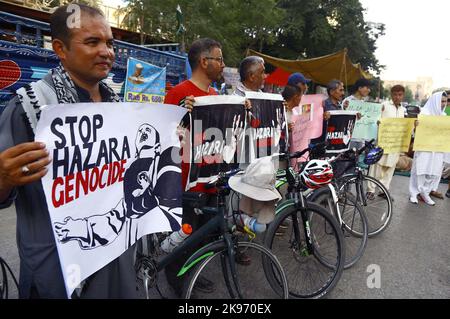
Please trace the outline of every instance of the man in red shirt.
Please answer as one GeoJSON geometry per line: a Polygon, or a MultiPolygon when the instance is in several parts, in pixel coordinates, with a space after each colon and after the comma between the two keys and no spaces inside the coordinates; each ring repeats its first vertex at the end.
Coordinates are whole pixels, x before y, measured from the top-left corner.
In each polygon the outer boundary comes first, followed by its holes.
{"type": "MultiPolygon", "coordinates": [[[[216,41],[207,38],[197,40],[193,43],[189,51],[188,57],[190,65],[192,69],[192,75],[191,79],[185,81],[172,88],[167,94],[165,98],[165,104],[170,104],[179,105],[187,108],[191,111],[196,97],[212,95],[217,95],[216,91],[210,86],[214,82],[219,81],[223,75],[223,70],[225,66],[222,54],[221,45],[216,41]]],[[[184,160],[182,164],[182,176],[183,189],[186,186],[189,172],[189,164],[184,160]]],[[[203,185],[200,184],[189,191],[205,192],[203,185]]],[[[184,149],[188,149],[186,146],[184,149]]]]}
{"type": "MultiPolygon", "coordinates": [[[[191,79],[184,81],[170,90],[165,97],[165,104],[171,104],[178,105],[188,108],[191,112],[196,97],[212,95],[217,95],[216,91],[210,86],[213,82],[217,82],[222,78],[223,70],[225,66],[222,54],[221,45],[216,41],[206,38],[197,40],[193,42],[189,51],[188,56],[189,62],[192,69],[192,75],[191,79]]],[[[166,268],[166,274],[169,285],[174,289],[179,297],[183,286],[183,281],[175,275],[184,263],[185,259],[176,262],[166,268]]],[[[191,208],[183,207],[183,222],[191,225],[194,232],[207,222],[205,215],[197,215],[191,208]]],[[[214,289],[213,283],[205,278],[200,277],[196,284],[196,288],[204,292],[212,292],[214,289]]],[[[189,169],[189,162],[185,161],[190,157],[184,156],[182,164],[182,183],[184,190],[188,181],[189,169]]],[[[204,184],[199,184],[188,191],[194,192],[207,192],[204,188],[204,184]]],[[[217,201],[217,196],[211,195],[209,201],[208,206],[215,206],[217,201]]],[[[186,260],[193,251],[185,253],[186,260]]],[[[190,147],[184,147],[183,150],[190,150],[190,147]]],[[[190,139],[186,135],[186,142],[190,139]]]]}

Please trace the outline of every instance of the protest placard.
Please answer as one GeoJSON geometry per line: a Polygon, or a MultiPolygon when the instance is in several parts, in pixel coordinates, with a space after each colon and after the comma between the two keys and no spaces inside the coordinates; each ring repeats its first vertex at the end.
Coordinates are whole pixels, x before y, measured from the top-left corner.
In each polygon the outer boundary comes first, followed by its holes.
{"type": "Polygon", "coordinates": [[[326,141],[328,144],[327,149],[327,153],[332,154],[340,153],[349,150],[350,142],[355,126],[357,112],[347,111],[330,111],[330,118],[328,122],[326,137],[326,141]]]}
{"type": "Polygon", "coordinates": [[[238,96],[206,96],[196,98],[195,106],[191,114],[191,126],[190,137],[191,153],[189,179],[186,190],[193,188],[199,183],[207,183],[215,179],[218,173],[228,171],[239,167],[239,163],[244,151],[244,137],[246,126],[246,114],[244,106],[245,98],[238,96]]]}
{"type": "MultiPolygon", "coordinates": [[[[322,135],[323,123],[323,113],[324,115],[322,104],[326,96],[318,94],[316,95],[307,95],[303,96],[300,106],[293,109],[293,115],[292,120],[294,124],[292,131],[290,145],[290,152],[302,151],[308,147],[311,140],[319,137],[322,135]]],[[[309,154],[305,154],[305,156],[299,159],[293,160],[293,165],[297,162],[302,162],[306,160],[309,154]]]]}
{"type": "Polygon", "coordinates": [[[450,152],[450,117],[446,116],[437,116],[419,115],[419,124],[416,130],[414,145],[414,151],[439,152],[450,152]]]}
{"type": "Polygon", "coordinates": [[[45,143],[52,159],[42,183],[48,207],[68,296],[70,297],[75,288],[85,279],[118,257],[144,235],[159,232],[179,230],[182,215],[181,200],[182,191],[180,166],[175,155],[179,157],[180,145],[177,128],[187,110],[169,105],[126,103],[86,103],[82,104],[54,105],[43,108],[36,130],[36,140],[45,143]]]}
{"type": "Polygon", "coordinates": [[[414,126],[415,119],[411,118],[382,118],[380,122],[379,130],[378,135],[378,145],[383,148],[385,154],[408,152],[411,141],[411,137],[414,126]]]}
{"type": "Polygon", "coordinates": [[[247,139],[245,148],[246,158],[245,163],[251,163],[253,159],[268,156],[277,153],[283,153],[287,152],[288,138],[289,138],[285,110],[282,96],[278,94],[273,94],[257,92],[246,92],[246,97],[250,100],[252,105],[251,114],[251,118],[246,131],[246,137],[247,139]]]}
{"type": "Polygon", "coordinates": [[[352,100],[349,104],[348,110],[357,112],[361,114],[361,119],[356,122],[356,126],[353,135],[353,139],[362,139],[367,140],[376,139],[378,134],[378,129],[377,122],[380,120],[382,111],[382,105],[377,103],[370,103],[356,100],[352,100]]]}

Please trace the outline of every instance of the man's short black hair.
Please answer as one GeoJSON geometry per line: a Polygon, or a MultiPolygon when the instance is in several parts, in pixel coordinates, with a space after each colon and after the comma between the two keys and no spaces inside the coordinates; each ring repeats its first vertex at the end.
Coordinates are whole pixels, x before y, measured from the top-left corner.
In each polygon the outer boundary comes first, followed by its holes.
{"type": "Polygon", "coordinates": [[[264,59],[258,56],[248,56],[241,61],[239,68],[240,77],[241,81],[242,82],[246,81],[252,73],[256,71],[255,65],[256,66],[260,64],[264,64],[264,59]]]}
{"type": "Polygon", "coordinates": [[[405,93],[406,91],[405,87],[401,85],[394,85],[391,89],[391,93],[401,92],[405,93]]]}
{"type": "Polygon", "coordinates": [[[188,59],[192,70],[194,70],[198,67],[200,58],[201,58],[202,54],[208,53],[208,54],[215,48],[217,48],[221,49],[222,47],[220,43],[214,40],[207,38],[203,38],[195,41],[192,44],[188,54],[188,59]]]}
{"type": "MultiPolygon", "coordinates": [[[[60,39],[68,48],[70,45],[71,34],[71,29],[69,26],[69,20],[73,20],[73,14],[77,11],[71,10],[73,9],[68,10],[70,4],[68,4],[57,8],[50,18],[50,23],[51,35],[52,39],[60,39]]],[[[80,14],[87,14],[92,17],[95,16],[100,16],[105,17],[103,13],[100,9],[83,4],[82,3],[72,4],[73,5],[78,5],[80,14]]]]}
{"type": "Polygon", "coordinates": [[[285,101],[289,101],[291,99],[296,95],[298,95],[302,93],[300,88],[297,86],[295,86],[287,85],[284,89],[282,93],[282,96],[285,101]]]}
{"type": "Polygon", "coordinates": [[[364,87],[369,87],[371,86],[371,82],[367,79],[363,78],[357,80],[354,86],[355,91],[357,91],[359,88],[364,87]]]}

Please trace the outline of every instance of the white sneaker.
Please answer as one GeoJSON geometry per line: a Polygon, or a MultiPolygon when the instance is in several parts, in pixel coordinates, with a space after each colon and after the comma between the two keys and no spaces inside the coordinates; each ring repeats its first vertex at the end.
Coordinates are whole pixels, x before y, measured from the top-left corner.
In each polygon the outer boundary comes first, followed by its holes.
{"type": "Polygon", "coordinates": [[[417,196],[410,196],[410,199],[409,199],[412,204],[416,204],[417,206],[418,202],[417,196]]]}
{"type": "Polygon", "coordinates": [[[435,206],[436,204],[431,198],[428,194],[421,193],[420,195],[426,204],[431,206],[435,206]]]}

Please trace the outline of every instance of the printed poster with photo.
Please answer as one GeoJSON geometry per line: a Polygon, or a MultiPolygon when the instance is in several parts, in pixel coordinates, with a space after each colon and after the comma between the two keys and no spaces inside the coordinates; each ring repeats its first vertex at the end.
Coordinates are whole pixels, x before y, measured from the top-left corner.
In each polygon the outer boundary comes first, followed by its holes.
{"type": "Polygon", "coordinates": [[[124,96],[126,102],[151,103],[163,103],[165,95],[166,79],[166,68],[161,68],[146,62],[132,58],[129,58],[127,64],[127,71],[125,83],[125,92],[124,96]]]}
{"type": "MultiPolygon", "coordinates": [[[[290,151],[291,153],[304,150],[309,146],[311,140],[319,137],[322,135],[323,127],[323,114],[324,114],[322,105],[323,101],[326,97],[320,94],[315,95],[307,95],[303,96],[300,106],[293,109],[293,119],[294,126],[292,130],[290,146],[291,145],[290,151]]],[[[308,154],[305,154],[305,156],[299,159],[292,160],[293,166],[297,162],[303,162],[308,158],[308,154]]]]}

